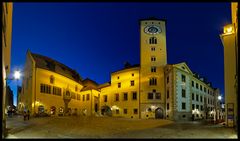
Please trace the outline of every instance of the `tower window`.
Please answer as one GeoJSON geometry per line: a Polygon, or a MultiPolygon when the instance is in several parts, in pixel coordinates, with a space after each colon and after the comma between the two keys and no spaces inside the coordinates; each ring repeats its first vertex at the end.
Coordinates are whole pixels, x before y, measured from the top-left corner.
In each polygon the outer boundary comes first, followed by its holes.
{"type": "Polygon", "coordinates": [[[154,66],[155,67],[151,67],[151,72],[156,72],[156,67],[154,66]]]}
{"type": "Polygon", "coordinates": [[[151,59],[152,63],[154,61],[156,61],[156,57],[154,56],[152,56],[151,59]]]}
{"type": "Polygon", "coordinates": [[[151,47],[151,51],[155,51],[155,47],[151,47]]]}
{"type": "Polygon", "coordinates": [[[149,85],[157,85],[157,79],[155,78],[150,78],[149,83],[149,85]]]}
{"type": "Polygon", "coordinates": [[[149,44],[157,44],[157,38],[155,37],[151,37],[149,40],[149,44]]]}

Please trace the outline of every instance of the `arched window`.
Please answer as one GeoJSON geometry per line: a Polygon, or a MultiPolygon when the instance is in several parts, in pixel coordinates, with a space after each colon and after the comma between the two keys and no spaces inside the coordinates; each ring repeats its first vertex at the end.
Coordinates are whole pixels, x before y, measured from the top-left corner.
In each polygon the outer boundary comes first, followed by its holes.
{"type": "Polygon", "coordinates": [[[157,79],[155,78],[150,78],[149,81],[149,85],[157,85],[157,79]]]}
{"type": "Polygon", "coordinates": [[[53,75],[51,75],[50,78],[50,83],[53,84],[54,84],[54,81],[55,79],[53,75]]]}
{"type": "Polygon", "coordinates": [[[149,44],[157,44],[157,38],[155,37],[151,37],[149,40],[149,44]]]}

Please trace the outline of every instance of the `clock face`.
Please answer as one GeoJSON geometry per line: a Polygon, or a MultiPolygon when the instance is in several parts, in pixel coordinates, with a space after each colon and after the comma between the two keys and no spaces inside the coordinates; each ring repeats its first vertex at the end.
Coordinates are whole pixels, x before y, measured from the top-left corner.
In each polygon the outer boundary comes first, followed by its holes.
{"type": "Polygon", "coordinates": [[[145,33],[150,34],[157,34],[161,32],[161,31],[160,27],[153,25],[151,26],[146,26],[144,30],[145,33]]]}

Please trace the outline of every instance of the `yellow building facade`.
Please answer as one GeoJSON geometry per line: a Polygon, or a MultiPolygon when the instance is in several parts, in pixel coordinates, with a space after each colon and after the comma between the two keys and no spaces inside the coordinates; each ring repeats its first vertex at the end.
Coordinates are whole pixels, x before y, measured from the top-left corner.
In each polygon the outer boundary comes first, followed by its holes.
{"type": "Polygon", "coordinates": [[[62,64],[48,57],[37,54],[32,53],[28,50],[24,71],[24,75],[21,93],[19,95],[19,103],[18,107],[21,112],[28,110],[30,111],[31,115],[39,115],[44,114],[53,115],[84,115],[89,116],[95,114],[95,109],[93,108],[98,102],[99,93],[96,85],[94,81],[90,80],[82,80],[82,79],[77,72],[62,64]]]}
{"type": "Polygon", "coordinates": [[[223,27],[223,34],[220,35],[221,40],[224,47],[223,49],[224,51],[224,76],[225,96],[226,120],[227,124],[229,127],[233,127],[237,125],[238,115],[238,104],[237,100],[238,94],[238,4],[237,2],[233,2],[232,4],[231,2],[231,9],[232,23],[223,27]]]}
{"type": "Polygon", "coordinates": [[[185,63],[181,63],[172,65],[167,65],[166,34],[166,21],[153,18],[140,20],[140,64],[132,65],[126,63],[123,69],[111,73],[110,82],[105,83],[100,85],[88,78],[83,80],[77,72],[62,64],[50,58],[28,51],[25,66],[23,83],[21,93],[19,97],[19,106],[21,111],[29,109],[32,115],[37,114],[46,113],[49,115],[74,115],[97,116],[106,116],[142,119],[158,119],[185,120],[190,120],[193,115],[195,119],[205,117],[204,108],[209,106],[208,114],[215,109],[214,104],[214,95],[213,88],[199,78],[194,75],[185,63]],[[191,84],[197,82],[197,88],[191,84]],[[191,106],[195,104],[197,108],[191,106]],[[184,88],[184,97],[182,95],[184,88]],[[192,97],[199,97],[192,99],[192,97]]]}
{"type": "Polygon", "coordinates": [[[6,94],[7,84],[7,80],[9,76],[11,64],[11,50],[12,32],[12,19],[13,3],[9,2],[3,2],[2,5],[2,118],[3,116],[2,123],[2,136],[4,136],[6,125],[6,117],[5,113],[6,109],[6,94]]]}

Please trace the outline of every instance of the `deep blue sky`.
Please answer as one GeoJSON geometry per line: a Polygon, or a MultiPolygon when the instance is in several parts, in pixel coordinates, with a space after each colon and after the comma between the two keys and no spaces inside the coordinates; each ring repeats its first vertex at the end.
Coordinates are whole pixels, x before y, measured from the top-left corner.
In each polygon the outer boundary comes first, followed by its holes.
{"type": "MultiPolygon", "coordinates": [[[[140,64],[140,48],[139,19],[154,17],[167,20],[167,60],[168,64],[173,64],[185,61],[193,72],[197,72],[208,79],[212,83],[214,87],[220,88],[221,93],[224,93],[223,48],[219,35],[222,31],[224,25],[231,23],[231,7],[230,3],[19,3],[15,2],[13,9],[13,19],[11,63],[11,71],[18,69],[23,69],[25,63],[27,50],[50,57],[74,69],[84,78],[88,77],[93,80],[101,84],[110,81],[110,73],[123,67],[124,62],[128,61],[132,64],[140,64]]],[[[11,80],[10,85],[14,92],[14,103],[16,106],[16,84],[21,84],[21,81],[17,82],[11,80]]]]}

